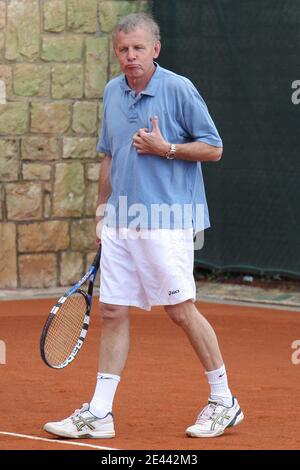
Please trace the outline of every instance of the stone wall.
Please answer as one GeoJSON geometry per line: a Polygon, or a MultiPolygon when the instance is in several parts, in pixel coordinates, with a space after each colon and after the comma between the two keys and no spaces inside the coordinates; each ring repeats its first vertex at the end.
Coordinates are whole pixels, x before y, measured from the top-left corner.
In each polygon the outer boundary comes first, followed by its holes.
{"type": "Polygon", "coordinates": [[[128,13],[147,9],[149,3],[145,0],[0,0],[0,288],[16,288],[49,287],[72,284],[83,272],[95,252],[95,238],[94,215],[96,207],[97,188],[101,157],[95,150],[97,137],[101,123],[103,89],[107,81],[119,72],[111,46],[110,33],[118,17],[128,13]]]}

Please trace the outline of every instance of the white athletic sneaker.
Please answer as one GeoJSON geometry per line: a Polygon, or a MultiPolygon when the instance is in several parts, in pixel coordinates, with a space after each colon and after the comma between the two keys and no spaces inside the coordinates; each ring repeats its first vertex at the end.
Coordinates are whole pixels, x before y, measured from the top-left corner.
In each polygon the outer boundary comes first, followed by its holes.
{"type": "Polygon", "coordinates": [[[223,405],[222,401],[216,401],[208,398],[208,404],[199,414],[195,424],[186,429],[186,434],[191,437],[215,437],[224,433],[225,429],[237,425],[243,420],[244,416],[236,398],[234,396],[232,402],[232,407],[227,407],[223,405]]]}
{"type": "Polygon", "coordinates": [[[106,417],[100,418],[93,415],[89,410],[89,404],[82,404],[82,408],[77,410],[69,417],[61,421],[45,423],[44,430],[52,434],[59,436],[71,438],[111,438],[115,437],[114,423],[112,413],[107,413],[106,417]]]}

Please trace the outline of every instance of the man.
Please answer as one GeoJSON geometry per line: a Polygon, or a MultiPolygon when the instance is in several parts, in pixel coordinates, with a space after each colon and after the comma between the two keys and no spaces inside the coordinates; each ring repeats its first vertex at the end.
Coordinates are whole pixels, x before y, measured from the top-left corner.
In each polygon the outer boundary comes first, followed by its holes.
{"type": "MultiPolygon", "coordinates": [[[[210,325],[195,307],[195,284],[193,276],[193,232],[209,227],[209,221],[200,162],[217,162],[222,156],[222,142],[202,98],[189,80],[164,69],[154,62],[159,56],[161,46],[158,26],[150,16],[143,14],[132,14],[120,20],[113,33],[115,52],[124,74],[110,81],[105,90],[104,99],[103,126],[97,150],[106,154],[101,166],[98,204],[106,209],[102,232],[98,234],[102,244],[101,269],[100,308],[102,321],[99,370],[95,392],[91,401],[64,421],[45,424],[46,431],[60,436],[104,438],[115,437],[112,409],[113,399],[125,365],[129,348],[129,311],[131,305],[150,310],[153,305],[162,305],[171,319],[183,329],[205,369],[211,390],[208,403],[199,415],[195,423],[185,431],[189,437],[213,437],[222,434],[226,428],[242,422],[243,414],[236,399],[232,395],[228,386],[226,372],[215,333],[210,325]],[[180,210],[158,213],[162,206],[180,210]],[[204,208],[199,218],[198,206],[204,208]],[[191,209],[185,213],[180,209],[187,208],[191,209]]],[[[103,214],[96,219],[103,222],[103,214]]]]}

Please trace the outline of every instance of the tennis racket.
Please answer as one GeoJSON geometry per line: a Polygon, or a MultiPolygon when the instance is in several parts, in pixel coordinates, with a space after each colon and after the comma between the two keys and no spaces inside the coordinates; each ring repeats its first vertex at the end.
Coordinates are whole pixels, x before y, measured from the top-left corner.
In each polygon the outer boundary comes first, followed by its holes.
{"type": "Polygon", "coordinates": [[[61,297],[53,307],[47,319],[43,328],[40,340],[40,350],[41,356],[46,365],[52,368],[61,369],[69,365],[76,357],[82,346],[88,330],[90,319],[90,313],[92,301],[93,288],[100,262],[101,250],[101,244],[89,269],[85,275],[61,297]]]}

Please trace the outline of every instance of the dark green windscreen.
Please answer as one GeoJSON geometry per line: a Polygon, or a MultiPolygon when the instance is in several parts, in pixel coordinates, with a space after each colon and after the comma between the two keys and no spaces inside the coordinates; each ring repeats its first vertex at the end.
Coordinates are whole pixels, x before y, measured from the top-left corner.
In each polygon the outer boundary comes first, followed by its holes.
{"type": "Polygon", "coordinates": [[[224,143],[224,153],[221,162],[203,164],[203,169],[212,226],[205,234],[204,248],[196,253],[196,264],[229,271],[285,273],[300,278],[300,105],[292,103],[292,94],[298,91],[292,88],[293,81],[300,80],[300,0],[153,0],[153,13],[161,27],[163,46],[159,64],[191,79],[205,100],[224,143]]]}

